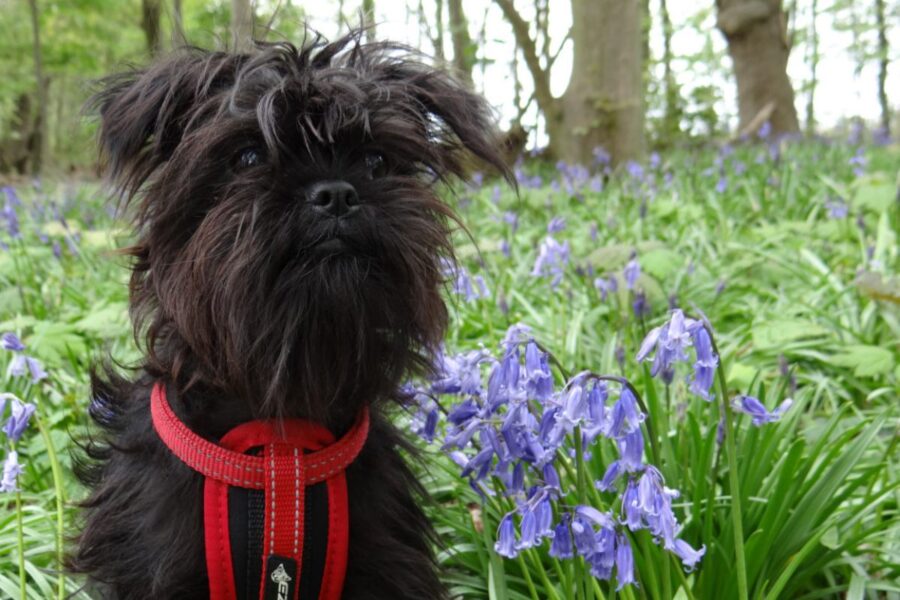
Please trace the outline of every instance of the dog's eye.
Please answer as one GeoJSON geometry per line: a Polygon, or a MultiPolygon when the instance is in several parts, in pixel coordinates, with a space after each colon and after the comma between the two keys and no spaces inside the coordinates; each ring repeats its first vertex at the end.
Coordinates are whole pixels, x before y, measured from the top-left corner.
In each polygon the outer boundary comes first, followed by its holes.
{"type": "Polygon", "coordinates": [[[385,160],[382,154],[375,152],[369,152],[365,157],[366,167],[370,178],[377,178],[386,175],[387,171],[385,160]]]}
{"type": "Polygon", "coordinates": [[[237,162],[237,167],[241,169],[259,165],[262,161],[262,155],[260,151],[254,148],[247,148],[242,151],[237,162]]]}

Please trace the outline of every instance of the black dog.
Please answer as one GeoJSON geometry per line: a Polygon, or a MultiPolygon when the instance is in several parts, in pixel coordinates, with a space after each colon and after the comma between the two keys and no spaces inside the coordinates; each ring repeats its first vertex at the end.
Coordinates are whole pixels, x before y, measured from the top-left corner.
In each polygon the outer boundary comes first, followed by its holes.
{"type": "Polygon", "coordinates": [[[445,598],[434,564],[432,531],[420,507],[421,489],[400,453],[407,443],[385,414],[393,402],[402,402],[401,381],[427,371],[447,325],[441,258],[452,254],[449,237],[454,212],[435,195],[435,185],[463,174],[472,155],[506,173],[488,105],[449,76],[425,64],[410,49],[385,43],[362,43],[358,31],[331,44],[317,39],[298,48],[286,43],[262,44],[246,54],[189,50],[144,69],[109,78],[93,103],[101,118],[100,141],[110,178],[123,198],[136,203],[136,243],[132,246],[131,315],[146,356],[134,378],[94,376],[90,414],[103,433],[89,445],[78,475],[92,491],[85,503],[85,522],[68,565],[118,598],[209,598],[209,578],[204,560],[202,477],[173,456],[154,431],[149,411],[150,388],[159,380],[170,388],[172,408],[193,431],[214,442],[238,424],[257,419],[302,418],[318,422],[340,436],[365,404],[372,414],[368,442],[347,471],[350,505],[350,547],[343,598],[445,598]]]}

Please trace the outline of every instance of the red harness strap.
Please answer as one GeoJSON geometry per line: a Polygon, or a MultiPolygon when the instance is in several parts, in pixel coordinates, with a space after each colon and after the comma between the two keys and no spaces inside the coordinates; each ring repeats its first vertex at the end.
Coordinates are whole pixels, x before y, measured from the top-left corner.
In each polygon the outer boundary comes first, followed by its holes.
{"type": "Polygon", "coordinates": [[[328,535],[325,565],[318,600],[339,600],[342,590],[348,552],[349,520],[346,480],[344,471],[360,452],[367,438],[369,423],[368,411],[363,409],[350,431],[338,440],[322,426],[301,419],[287,419],[279,423],[272,421],[254,421],[242,424],[229,431],[218,444],[206,440],[191,431],[175,414],[168,403],[164,385],[158,382],[151,393],[151,412],[154,428],[163,442],[185,464],[204,476],[204,515],[205,549],[211,600],[234,600],[238,597],[234,581],[228,519],[228,489],[232,486],[265,491],[265,514],[260,589],[260,599],[297,600],[299,596],[304,537],[304,505],[307,486],[326,481],[328,501],[328,535]],[[254,447],[262,448],[262,453],[256,456],[243,453],[254,447]]]}

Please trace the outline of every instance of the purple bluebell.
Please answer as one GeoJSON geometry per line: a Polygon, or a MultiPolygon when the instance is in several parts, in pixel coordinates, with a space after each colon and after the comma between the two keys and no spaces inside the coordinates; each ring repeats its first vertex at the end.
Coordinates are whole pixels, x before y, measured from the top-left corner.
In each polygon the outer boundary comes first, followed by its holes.
{"type": "Polygon", "coordinates": [[[446,394],[460,393],[474,395],[480,395],[482,391],[481,374],[481,369],[480,365],[488,359],[487,353],[482,350],[474,350],[449,357],[442,351],[438,354],[435,366],[436,377],[432,382],[431,388],[435,393],[446,394]]]}
{"type": "Polygon", "coordinates": [[[509,512],[501,521],[498,528],[497,539],[494,548],[498,555],[508,558],[515,558],[519,552],[516,546],[515,533],[515,526],[513,520],[513,514],[509,512]]]}
{"type": "Polygon", "coordinates": [[[641,268],[638,260],[634,257],[632,257],[623,269],[623,274],[626,284],[626,288],[630,290],[634,289],[636,283],[641,273],[641,268]]]}
{"type": "Polygon", "coordinates": [[[611,578],[612,573],[612,569],[615,563],[616,547],[616,532],[611,528],[607,527],[603,527],[595,534],[595,542],[596,550],[590,558],[590,571],[593,576],[599,579],[607,581],[611,578]]]}
{"type": "Polygon", "coordinates": [[[677,538],[674,542],[674,552],[681,560],[684,566],[688,571],[692,571],[704,555],[705,553],[705,546],[701,546],[698,550],[696,550],[683,540],[677,538]]]}
{"type": "Polygon", "coordinates": [[[723,175],[719,178],[715,188],[717,193],[722,194],[726,192],[728,188],[728,181],[727,176],[723,175]]]}
{"type": "Polygon", "coordinates": [[[516,550],[521,550],[533,547],[539,543],[540,539],[538,535],[538,520],[536,512],[526,507],[521,520],[520,527],[520,538],[516,545],[516,550]]]}
{"type": "Polygon", "coordinates": [[[848,205],[839,199],[825,201],[825,206],[827,209],[829,218],[837,220],[846,218],[849,214],[849,209],[848,205]]]}
{"type": "Polygon", "coordinates": [[[604,166],[609,165],[611,161],[611,157],[610,153],[603,148],[599,146],[594,148],[592,152],[593,154],[595,163],[600,166],[604,166]]]}
{"type": "Polygon", "coordinates": [[[626,585],[635,583],[634,574],[634,561],[631,546],[626,536],[622,534],[618,534],[616,540],[616,550],[615,559],[617,586],[617,592],[626,585]]]}
{"type": "Polygon", "coordinates": [[[783,402],[774,411],[769,412],[761,402],[756,398],[749,396],[741,395],[732,402],[733,410],[752,416],[752,425],[759,426],[778,421],[784,413],[789,409],[792,404],[792,400],[788,399],[783,402]]]}
{"type": "Polygon", "coordinates": [[[525,379],[526,390],[530,397],[544,403],[549,399],[553,391],[553,381],[552,374],[550,370],[548,357],[546,353],[542,352],[534,341],[530,341],[526,346],[525,355],[525,379]]]}
{"type": "Polygon", "coordinates": [[[626,170],[629,176],[634,180],[643,180],[645,172],[643,166],[639,163],[635,161],[628,161],[626,164],[626,170]]]}
{"type": "Polygon", "coordinates": [[[640,319],[650,314],[651,310],[645,294],[643,291],[639,291],[634,294],[634,299],[632,303],[632,309],[635,316],[640,319]]]}
{"type": "Polygon", "coordinates": [[[608,466],[603,478],[595,483],[595,487],[600,490],[608,492],[614,489],[617,481],[622,474],[623,470],[621,461],[618,460],[614,461],[608,466]]]}
{"type": "Polygon", "coordinates": [[[6,222],[7,231],[10,237],[14,239],[17,239],[21,237],[19,218],[15,206],[10,199],[8,195],[1,212],[0,210],[0,215],[6,222]]]}
{"type": "Polygon", "coordinates": [[[726,288],[727,282],[725,279],[720,279],[717,283],[715,290],[715,295],[718,296],[722,294],[726,288]]]}
{"type": "Polygon", "coordinates": [[[565,266],[569,263],[570,251],[568,241],[560,243],[553,237],[548,235],[541,241],[538,251],[538,255],[532,270],[531,275],[536,277],[547,276],[552,276],[551,285],[555,288],[562,279],[565,266]]]}
{"type": "Polygon", "coordinates": [[[15,352],[20,352],[25,350],[25,346],[15,334],[11,332],[6,332],[0,338],[0,345],[3,349],[15,352]]]}
{"type": "Polygon", "coordinates": [[[622,502],[621,507],[624,514],[624,522],[630,530],[634,531],[643,528],[642,513],[640,507],[637,482],[633,479],[629,479],[622,497],[622,502]]]}
{"type": "Polygon", "coordinates": [[[553,234],[558,233],[566,229],[567,224],[564,217],[553,217],[547,226],[547,234],[553,234]]]}
{"type": "Polygon", "coordinates": [[[572,519],[571,527],[574,540],[574,545],[578,554],[585,557],[591,556],[596,550],[596,543],[594,531],[590,521],[580,514],[576,513],[572,519]]]}
{"type": "Polygon", "coordinates": [[[634,472],[640,470],[643,466],[642,458],[644,442],[640,426],[616,440],[619,450],[622,467],[629,472],[634,472]]]}
{"type": "Polygon", "coordinates": [[[771,134],[772,130],[772,126],[770,122],[766,121],[758,130],[757,135],[760,139],[768,139],[771,134]]]}
{"type": "Polygon", "coordinates": [[[611,417],[607,428],[606,435],[616,439],[620,438],[638,428],[643,421],[645,417],[639,409],[636,398],[628,386],[623,386],[620,393],[619,397],[613,405],[611,412],[611,417]]]}
{"type": "Polygon", "coordinates": [[[456,425],[462,425],[474,416],[478,414],[480,407],[472,398],[467,398],[467,399],[453,406],[447,416],[447,420],[456,425]]]}
{"type": "Polygon", "coordinates": [[[3,465],[3,469],[2,480],[0,480],[0,492],[13,492],[18,491],[17,484],[17,477],[25,471],[18,462],[18,455],[16,451],[9,451],[3,465]]]}
{"type": "Polygon", "coordinates": [[[568,559],[574,557],[574,550],[570,526],[571,516],[567,512],[554,529],[554,533],[549,552],[550,556],[559,559],[568,559]]]}
{"type": "Polygon", "coordinates": [[[543,479],[545,487],[551,488],[559,492],[561,491],[561,482],[557,471],[552,463],[548,463],[543,466],[543,479]]]}
{"type": "Polygon", "coordinates": [[[694,376],[690,384],[690,391],[709,401],[713,400],[713,395],[709,393],[713,385],[715,370],[718,364],[718,358],[713,350],[710,336],[705,327],[700,323],[691,329],[691,335],[696,355],[696,361],[694,365],[694,376]]]}
{"type": "Polygon", "coordinates": [[[607,278],[599,277],[594,280],[594,285],[596,289],[600,292],[601,297],[601,301],[606,301],[608,297],[609,291],[609,284],[607,278]]]}

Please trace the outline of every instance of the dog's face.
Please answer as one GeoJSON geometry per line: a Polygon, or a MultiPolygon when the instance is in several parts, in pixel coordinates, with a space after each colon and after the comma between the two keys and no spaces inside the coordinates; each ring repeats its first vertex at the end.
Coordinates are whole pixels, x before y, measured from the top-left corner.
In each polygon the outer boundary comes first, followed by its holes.
{"type": "Polygon", "coordinates": [[[453,212],[435,196],[434,185],[463,172],[467,152],[504,170],[487,104],[451,78],[411,57],[406,50],[386,44],[361,44],[357,33],[331,44],[312,43],[299,50],[287,44],[264,45],[249,55],[192,51],[143,70],[110,80],[95,100],[101,114],[101,143],[113,181],[126,199],[138,198],[138,242],[129,250],[136,258],[131,288],[136,330],[147,336],[148,369],[187,385],[200,383],[248,402],[256,416],[299,415],[332,422],[356,411],[360,402],[390,395],[405,372],[423,367],[445,331],[446,311],[440,296],[442,280],[440,257],[450,254],[449,230],[453,212]]]}

